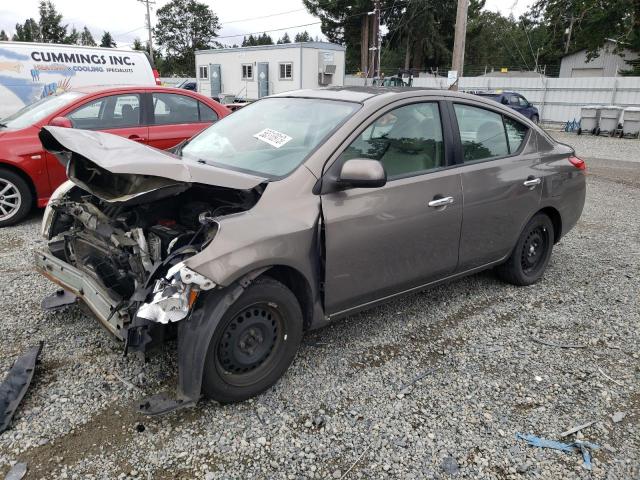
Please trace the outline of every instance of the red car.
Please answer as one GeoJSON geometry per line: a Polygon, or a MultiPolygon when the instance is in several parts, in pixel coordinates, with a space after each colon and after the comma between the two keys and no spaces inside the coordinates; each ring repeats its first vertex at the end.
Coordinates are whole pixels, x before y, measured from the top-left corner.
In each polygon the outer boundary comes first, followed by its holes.
{"type": "Polygon", "coordinates": [[[25,107],[14,114],[0,121],[0,227],[17,223],[29,212],[33,205],[44,207],[53,191],[66,179],[65,169],[54,156],[43,149],[37,134],[44,125],[52,125],[91,130],[99,130],[122,136],[161,149],[168,149],[200,132],[219,119],[229,114],[230,110],[213,100],[191,91],[165,87],[87,87],[72,90],[46,98],[25,107]]]}

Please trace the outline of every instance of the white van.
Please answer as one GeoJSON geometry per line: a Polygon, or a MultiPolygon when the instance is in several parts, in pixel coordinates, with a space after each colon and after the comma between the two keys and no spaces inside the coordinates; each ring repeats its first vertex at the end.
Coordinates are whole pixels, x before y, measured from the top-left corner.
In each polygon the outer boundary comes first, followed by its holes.
{"type": "Polygon", "coordinates": [[[41,98],[76,87],[87,86],[144,85],[160,85],[159,73],[151,66],[147,52],[141,51],[53,44],[20,42],[0,42],[0,119],[41,98]]]}

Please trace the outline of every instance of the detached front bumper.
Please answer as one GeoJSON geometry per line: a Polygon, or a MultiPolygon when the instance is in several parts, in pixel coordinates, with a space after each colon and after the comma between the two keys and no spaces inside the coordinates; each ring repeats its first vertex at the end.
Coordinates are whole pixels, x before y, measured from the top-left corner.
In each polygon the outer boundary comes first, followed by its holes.
{"type": "Polygon", "coordinates": [[[76,295],[80,300],[84,302],[106,329],[122,341],[126,340],[127,331],[126,327],[130,322],[129,316],[125,311],[116,311],[120,301],[114,298],[96,281],[87,274],[67,263],[55,257],[48,249],[44,248],[35,252],[35,260],[36,270],[64,289],[76,295]]]}

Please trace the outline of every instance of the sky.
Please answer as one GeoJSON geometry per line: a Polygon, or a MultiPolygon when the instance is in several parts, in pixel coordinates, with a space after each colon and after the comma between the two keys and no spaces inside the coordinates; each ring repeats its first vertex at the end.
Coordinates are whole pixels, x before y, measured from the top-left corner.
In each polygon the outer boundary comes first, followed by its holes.
{"type": "MultiPolygon", "coordinates": [[[[287,30],[292,39],[296,33],[306,30],[314,37],[323,38],[317,18],[309,14],[304,7],[301,0],[199,0],[209,5],[220,20],[223,28],[219,31],[220,41],[229,45],[242,43],[242,34],[256,33],[266,31],[275,41],[287,30]],[[305,25],[297,28],[290,28],[298,25],[305,25]],[[286,30],[273,31],[282,28],[286,30]]],[[[98,42],[104,30],[108,30],[115,39],[119,47],[129,48],[136,37],[146,40],[147,36],[145,21],[146,7],[138,0],[110,0],[106,1],[86,0],[52,0],[58,11],[64,15],[64,22],[80,30],[86,25],[98,42]]],[[[24,0],[18,1],[0,0],[0,29],[4,29],[10,37],[14,32],[16,23],[22,23],[29,17],[38,18],[38,0],[24,0]]],[[[492,11],[498,11],[506,15],[512,13],[517,16],[525,11],[528,6],[534,0],[487,0],[485,8],[492,11]]],[[[166,4],[170,0],[155,0],[154,10],[166,4]]],[[[152,23],[156,22],[152,12],[152,23]]]]}

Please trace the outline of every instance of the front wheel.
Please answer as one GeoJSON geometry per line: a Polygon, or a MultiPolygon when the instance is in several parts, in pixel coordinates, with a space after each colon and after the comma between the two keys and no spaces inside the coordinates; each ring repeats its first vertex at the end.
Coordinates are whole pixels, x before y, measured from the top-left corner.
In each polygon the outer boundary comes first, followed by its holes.
{"type": "Polygon", "coordinates": [[[537,213],[525,226],[511,255],[505,263],[496,268],[499,277],[509,283],[520,286],[526,286],[535,283],[542,277],[550,259],[553,247],[554,233],[553,225],[548,216],[542,213],[537,213]]]}
{"type": "Polygon", "coordinates": [[[0,168],[0,228],[18,223],[27,215],[30,210],[33,203],[33,196],[29,187],[22,177],[11,171],[0,168]]]}
{"type": "Polygon", "coordinates": [[[301,341],[303,330],[302,310],[294,294],[283,284],[273,279],[266,277],[255,280],[243,293],[224,315],[214,333],[208,349],[203,380],[203,389],[205,396],[223,403],[243,401],[260,393],[275,384],[292,362],[301,341]]]}

